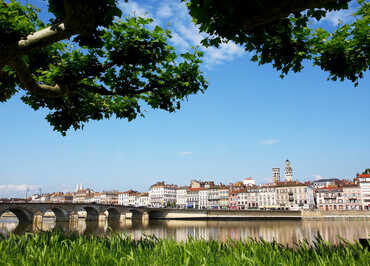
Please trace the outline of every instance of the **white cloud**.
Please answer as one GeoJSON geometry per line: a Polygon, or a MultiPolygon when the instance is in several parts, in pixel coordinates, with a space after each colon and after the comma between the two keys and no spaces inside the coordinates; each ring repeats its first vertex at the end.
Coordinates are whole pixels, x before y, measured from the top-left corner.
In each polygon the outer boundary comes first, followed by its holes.
{"type": "Polygon", "coordinates": [[[190,155],[193,153],[188,151],[182,151],[184,152],[179,152],[180,157],[181,156],[185,156],[190,155]]]}
{"type": "Polygon", "coordinates": [[[199,33],[199,31],[193,24],[189,25],[185,25],[184,23],[184,21],[180,21],[180,20],[175,23],[175,30],[180,33],[183,38],[188,40],[192,45],[200,45],[200,43],[204,36],[203,37],[201,33],[199,33]]]}
{"type": "Polygon", "coordinates": [[[23,184],[3,184],[5,185],[0,185],[0,197],[8,197],[6,198],[15,197],[22,197],[22,198],[26,196],[26,192],[28,193],[28,197],[35,193],[39,190],[41,186],[37,185],[23,184]]]}
{"type": "Polygon", "coordinates": [[[353,17],[351,15],[353,12],[353,10],[341,10],[337,11],[332,11],[327,14],[325,18],[321,19],[324,21],[326,20],[330,22],[333,26],[337,26],[339,24],[343,23],[347,23],[352,20],[353,17]]]}
{"type": "Polygon", "coordinates": [[[157,15],[162,18],[166,18],[172,16],[172,11],[171,7],[167,4],[166,3],[162,3],[158,10],[157,11],[157,15]]]}
{"type": "Polygon", "coordinates": [[[188,10],[185,3],[184,2],[169,0],[162,0],[157,12],[163,12],[163,15],[168,15],[165,17],[172,17],[171,20],[175,20],[179,19],[190,18],[188,14],[188,10]]]}
{"type": "Polygon", "coordinates": [[[182,38],[188,42],[188,46],[199,46],[204,53],[204,59],[207,66],[208,67],[230,61],[244,54],[244,49],[232,42],[222,43],[219,48],[213,47],[208,48],[201,46],[201,42],[207,35],[203,33],[200,33],[198,29],[189,19],[188,24],[182,20],[178,20],[175,24],[175,31],[179,32],[179,34],[182,38]]]}
{"type": "Polygon", "coordinates": [[[7,184],[5,185],[0,185],[0,192],[15,192],[26,191],[27,189],[31,191],[32,190],[37,190],[41,187],[38,185],[34,185],[22,184],[16,185],[18,184],[7,184]]]}
{"type": "Polygon", "coordinates": [[[279,142],[279,140],[275,139],[264,139],[266,140],[262,140],[261,139],[260,144],[265,145],[270,145],[275,144],[279,142]]]}
{"type": "Polygon", "coordinates": [[[205,52],[207,55],[207,63],[211,65],[216,64],[220,64],[225,62],[230,61],[240,56],[244,53],[244,49],[241,47],[232,42],[228,42],[230,43],[225,43],[221,44],[220,48],[211,47],[206,49],[205,52]]]}
{"type": "Polygon", "coordinates": [[[171,0],[163,0],[160,5],[157,6],[148,4],[147,1],[145,5],[141,2],[130,1],[127,3],[121,2],[120,6],[123,10],[124,14],[149,17],[154,18],[154,24],[161,25],[165,28],[169,27],[172,32],[171,42],[176,49],[183,50],[188,49],[191,47],[197,47],[205,53],[203,59],[207,68],[209,68],[215,65],[224,63],[233,60],[238,57],[242,56],[245,52],[243,48],[231,42],[225,44],[221,44],[219,48],[212,47],[208,48],[201,46],[201,42],[208,34],[200,33],[198,28],[192,21],[185,3],[171,0]]]}
{"type": "Polygon", "coordinates": [[[171,42],[174,43],[172,44],[182,49],[186,49],[190,47],[188,42],[185,41],[178,33],[175,32],[173,33],[172,34],[171,42]]]}
{"type": "Polygon", "coordinates": [[[152,17],[150,12],[144,6],[140,5],[133,1],[125,2],[123,0],[120,4],[121,9],[123,10],[124,14],[133,16],[146,17],[152,17]]]}

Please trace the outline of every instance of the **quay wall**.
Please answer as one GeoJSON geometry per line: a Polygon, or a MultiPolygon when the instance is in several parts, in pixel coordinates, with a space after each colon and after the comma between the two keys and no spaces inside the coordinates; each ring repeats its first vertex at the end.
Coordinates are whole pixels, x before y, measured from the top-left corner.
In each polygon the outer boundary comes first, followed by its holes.
{"type": "Polygon", "coordinates": [[[301,219],[301,211],[241,211],[219,210],[199,210],[195,211],[183,210],[168,210],[164,209],[163,211],[152,213],[150,213],[150,219],[173,220],[273,220],[297,220],[301,219]]]}
{"type": "Polygon", "coordinates": [[[252,211],[242,211],[220,210],[199,210],[195,211],[189,210],[178,210],[180,209],[172,210],[164,209],[160,212],[150,213],[150,219],[173,220],[330,220],[353,219],[370,220],[370,211],[324,211],[316,210],[282,211],[260,211],[256,210],[252,211]]]}
{"type": "Polygon", "coordinates": [[[361,219],[370,220],[370,211],[351,210],[341,211],[332,211],[310,210],[302,210],[302,219],[305,220],[315,220],[336,219],[361,219]]]}

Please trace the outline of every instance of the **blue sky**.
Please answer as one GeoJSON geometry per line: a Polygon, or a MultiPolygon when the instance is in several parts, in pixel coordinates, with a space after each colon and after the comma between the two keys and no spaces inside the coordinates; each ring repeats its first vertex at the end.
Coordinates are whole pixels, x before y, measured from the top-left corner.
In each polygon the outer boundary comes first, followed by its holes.
{"type": "MultiPolygon", "coordinates": [[[[147,110],[146,117],[130,122],[115,119],[88,123],[82,131],[70,131],[65,138],[53,131],[44,118],[47,112],[43,110],[35,112],[16,97],[0,105],[0,196],[23,196],[28,186],[33,194],[39,186],[44,191],[72,191],[77,183],[99,190],[117,189],[122,190],[133,189],[146,192],[150,185],[160,180],[181,185],[188,184],[191,179],[212,180],[225,183],[234,182],[250,176],[260,183],[271,182],[271,167],[283,168],[285,159],[291,159],[295,178],[301,181],[324,177],[352,178],[358,172],[370,167],[370,81],[367,73],[356,88],[351,83],[327,81],[328,74],[312,67],[309,61],[301,73],[292,73],[282,80],[270,65],[260,66],[250,61],[250,56],[233,43],[219,49],[205,49],[205,61],[202,67],[210,85],[205,94],[190,96],[188,101],[183,103],[181,110],[171,114],[157,110],[147,110]]],[[[197,31],[179,0],[147,1],[130,1],[121,5],[126,14],[134,14],[154,17],[154,22],[173,31],[173,37],[170,41],[180,52],[198,44],[202,37],[197,31]]],[[[320,25],[329,28],[335,26],[339,19],[345,22],[351,19],[348,12],[331,13],[320,25]]],[[[33,4],[40,6],[40,1],[28,1],[33,4]]]]}

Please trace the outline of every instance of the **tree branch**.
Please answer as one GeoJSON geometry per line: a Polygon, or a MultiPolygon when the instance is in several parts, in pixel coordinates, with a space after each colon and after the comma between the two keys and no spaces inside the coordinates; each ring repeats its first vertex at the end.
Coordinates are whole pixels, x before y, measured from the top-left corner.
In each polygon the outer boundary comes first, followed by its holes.
{"type": "Polygon", "coordinates": [[[66,30],[64,23],[54,26],[50,26],[46,28],[29,35],[25,39],[18,42],[18,50],[23,54],[33,49],[38,48],[42,48],[50,45],[54,43],[68,38],[73,35],[73,31],[66,30]]]}
{"type": "Polygon", "coordinates": [[[60,97],[63,95],[63,91],[57,83],[55,86],[53,86],[42,84],[37,83],[33,77],[32,74],[27,66],[19,56],[13,58],[10,62],[10,64],[14,69],[20,82],[23,84],[25,89],[29,91],[37,94],[46,95],[50,97],[60,97]]]}
{"type": "Polygon", "coordinates": [[[77,85],[89,90],[89,91],[97,93],[104,96],[123,96],[121,97],[130,96],[139,95],[139,94],[153,91],[155,89],[151,87],[147,88],[144,88],[139,90],[135,90],[131,91],[123,90],[121,90],[125,92],[112,91],[107,89],[103,86],[102,85],[98,86],[98,87],[86,84],[81,84],[77,85]]]}

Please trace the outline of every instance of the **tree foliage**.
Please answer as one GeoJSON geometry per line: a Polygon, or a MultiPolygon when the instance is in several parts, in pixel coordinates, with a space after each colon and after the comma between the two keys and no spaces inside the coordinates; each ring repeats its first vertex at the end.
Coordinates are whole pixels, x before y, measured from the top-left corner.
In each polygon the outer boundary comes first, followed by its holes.
{"type": "Polygon", "coordinates": [[[209,37],[203,40],[203,44],[207,46],[218,46],[223,42],[231,41],[244,46],[246,50],[254,53],[252,60],[261,64],[272,63],[274,67],[282,73],[282,77],[290,71],[297,72],[303,70],[303,60],[311,60],[323,70],[329,72],[329,78],[333,80],[343,80],[348,79],[357,85],[359,80],[370,67],[369,63],[370,53],[370,3],[363,0],[358,0],[358,8],[354,16],[355,21],[351,24],[339,25],[337,29],[331,33],[321,28],[313,29],[309,28],[311,22],[320,20],[326,16],[328,12],[348,9],[349,0],[315,0],[297,1],[285,0],[281,1],[269,0],[235,0],[231,1],[213,0],[187,0],[187,4],[191,15],[199,26],[201,31],[208,33],[209,37]]]}
{"type": "Polygon", "coordinates": [[[367,168],[367,170],[366,168],[362,174],[370,174],[370,168],[367,168]]]}
{"type": "Polygon", "coordinates": [[[37,10],[30,6],[24,6],[13,0],[7,3],[0,1],[0,31],[2,49],[0,56],[0,100],[4,102],[20,90],[24,90],[22,100],[36,110],[41,107],[51,110],[46,118],[54,129],[65,135],[67,130],[72,127],[76,129],[81,128],[86,121],[114,117],[131,120],[142,114],[142,104],[172,112],[180,108],[180,103],[190,95],[202,92],[208,87],[199,68],[201,53],[197,50],[179,55],[175,51],[167,42],[172,35],[158,26],[151,30],[147,26],[151,19],[133,18],[118,19],[122,12],[117,6],[117,1],[95,1],[89,0],[71,1],[49,0],[49,11],[55,15],[48,27],[38,19],[37,10]]]}
{"type": "MultiPolygon", "coordinates": [[[[207,85],[200,68],[202,54],[197,49],[180,55],[166,42],[172,35],[158,26],[153,29],[147,26],[151,19],[135,18],[121,18],[122,12],[118,6],[118,0],[47,0],[51,17],[49,22],[39,20],[38,9],[29,5],[24,6],[15,0],[0,0],[0,101],[5,102],[19,91],[23,101],[34,109],[45,108],[50,111],[46,118],[54,129],[65,135],[69,128],[80,129],[87,121],[113,117],[131,119],[143,114],[142,107],[144,105],[172,112],[180,108],[181,102],[189,96],[205,90],[207,85]]],[[[320,28],[314,30],[309,28],[309,22],[313,19],[319,20],[329,12],[348,8],[348,0],[309,0],[305,1],[239,0],[228,1],[214,0],[181,0],[187,2],[190,14],[202,30],[210,35],[202,42],[206,46],[218,46],[223,42],[232,41],[244,46],[246,50],[255,53],[252,59],[260,64],[270,63],[284,75],[291,71],[302,71],[304,60],[313,60],[314,64],[329,73],[331,80],[341,80],[348,79],[357,84],[369,67],[369,2],[359,0],[354,23],[339,26],[334,32],[330,33],[320,28]]]]}

